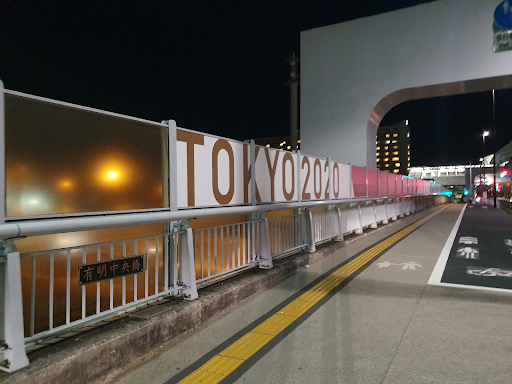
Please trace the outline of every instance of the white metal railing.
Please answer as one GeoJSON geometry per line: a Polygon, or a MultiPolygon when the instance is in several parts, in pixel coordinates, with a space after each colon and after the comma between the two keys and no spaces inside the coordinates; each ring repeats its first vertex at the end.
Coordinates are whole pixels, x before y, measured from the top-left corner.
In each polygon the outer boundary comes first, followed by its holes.
{"type": "Polygon", "coordinates": [[[232,275],[248,268],[254,267],[258,258],[259,243],[259,219],[254,221],[203,228],[194,230],[194,240],[196,276],[198,286],[205,286],[232,275]]]}
{"type": "Polygon", "coordinates": [[[328,210],[323,212],[313,213],[312,218],[313,218],[314,238],[315,243],[320,243],[334,238],[340,235],[340,232],[338,216],[338,210],[328,210]]]}
{"type": "Polygon", "coordinates": [[[30,298],[25,304],[29,309],[28,335],[24,341],[29,342],[79,326],[84,323],[122,311],[172,293],[179,279],[177,258],[168,256],[176,253],[179,232],[175,232],[124,240],[51,250],[20,255],[21,259],[22,286],[30,290],[30,298]],[[77,269],[81,265],[123,259],[140,254],[144,256],[144,273],[130,275],[79,286],[77,269]]]}
{"type": "Polygon", "coordinates": [[[271,218],[269,220],[269,225],[271,252],[273,257],[288,254],[295,251],[299,251],[309,245],[307,238],[306,226],[305,222],[306,218],[303,212],[301,214],[286,216],[271,218]]]}
{"type": "MultiPolygon", "coordinates": [[[[369,204],[365,202],[342,209],[337,205],[331,205],[328,210],[317,212],[302,209],[299,214],[268,219],[262,214],[254,215],[249,221],[192,230],[186,221],[174,223],[172,232],[123,240],[71,247],[18,255],[11,241],[2,241],[4,252],[1,257],[0,272],[5,273],[5,265],[15,265],[15,260],[21,261],[19,272],[13,274],[22,277],[18,281],[25,294],[25,298],[22,302],[28,321],[26,325],[24,343],[30,345],[45,337],[67,332],[73,328],[134,309],[165,296],[177,295],[190,299],[198,298],[196,286],[202,287],[227,278],[253,267],[272,268],[272,257],[283,257],[304,249],[315,250],[315,245],[334,239],[342,239],[344,233],[361,233],[364,226],[376,227],[378,222],[382,223],[427,207],[435,203],[435,198],[421,196],[404,199],[395,199],[369,204]],[[77,270],[79,266],[114,260],[120,260],[142,254],[144,258],[144,269],[141,273],[79,286],[77,270]]],[[[23,365],[23,354],[9,370],[23,365]]],[[[4,324],[3,331],[13,337],[8,331],[13,327],[4,324]]],[[[12,290],[13,282],[8,282],[7,291],[12,290]]],[[[7,317],[11,323],[16,319],[7,317]]],[[[15,345],[12,340],[7,345],[15,345]]]]}

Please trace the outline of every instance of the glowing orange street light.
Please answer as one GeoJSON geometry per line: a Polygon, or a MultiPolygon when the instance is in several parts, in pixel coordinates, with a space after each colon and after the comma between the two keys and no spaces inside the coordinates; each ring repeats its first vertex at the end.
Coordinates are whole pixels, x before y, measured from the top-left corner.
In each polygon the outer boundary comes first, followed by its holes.
{"type": "Polygon", "coordinates": [[[113,180],[117,178],[118,178],[119,175],[118,172],[114,171],[108,171],[106,175],[106,176],[108,179],[113,180]]]}
{"type": "Polygon", "coordinates": [[[72,189],[73,187],[73,183],[71,181],[67,180],[63,180],[59,183],[60,189],[67,190],[72,189]]]}

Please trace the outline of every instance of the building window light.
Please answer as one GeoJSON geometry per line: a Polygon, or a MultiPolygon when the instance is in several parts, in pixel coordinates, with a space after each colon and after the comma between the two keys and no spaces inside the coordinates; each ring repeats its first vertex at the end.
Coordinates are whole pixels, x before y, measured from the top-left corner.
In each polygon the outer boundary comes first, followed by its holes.
{"type": "Polygon", "coordinates": [[[384,143],[389,144],[390,144],[390,140],[388,140],[384,143]]]}
{"type": "Polygon", "coordinates": [[[281,148],[283,145],[283,143],[280,143],[281,148]]]}
{"type": "Polygon", "coordinates": [[[397,151],[391,153],[394,155],[398,155],[399,152],[397,151]]]}
{"type": "Polygon", "coordinates": [[[384,155],[387,156],[389,155],[389,152],[385,152],[384,155]]]}
{"type": "Polygon", "coordinates": [[[387,150],[388,150],[388,146],[385,146],[384,149],[387,150]]]}
{"type": "Polygon", "coordinates": [[[410,137],[410,132],[408,132],[407,135],[407,137],[410,137]]]}
{"type": "Polygon", "coordinates": [[[389,164],[385,164],[386,169],[388,166],[389,168],[389,164]]]}
{"type": "Polygon", "coordinates": [[[410,161],[410,157],[408,157],[408,161],[410,161]]]}
{"type": "Polygon", "coordinates": [[[399,157],[394,157],[393,156],[392,161],[399,161],[400,160],[399,157]]]}
{"type": "Polygon", "coordinates": [[[377,151],[376,156],[380,156],[380,152],[378,152],[377,151]]]}
{"type": "Polygon", "coordinates": [[[380,150],[380,146],[379,146],[375,148],[378,150],[380,150]]]}
{"type": "Polygon", "coordinates": [[[290,144],[288,147],[287,145],[287,149],[291,149],[291,148],[290,144]]]}
{"type": "Polygon", "coordinates": [[[383,161],[386,162],[390,159],[388,158],[384,158],[383,161]]]}
{"type": "Polygon", "coordinates": [[[397,145],[393,146],[393,149],[399,149],[399,147],[400,146],[397,145]]]}
{"type": "Polygon", "coordinates": [[[301,142],[300,138],[298,141],[297,139],[297,143],[301,143],[301,142]]]}
{"type": "Polygon", "coordinates": [[[270,147],[270,144],[267,144],[266,147],[270,147]]]}
{"type": "Polygon", "coordinates": [[[378,158],[375,160],[378,162],[380,162],[380,159],[378,158]]]}
{"type": "Polygon", "coordinates": [[[395,167],[398,167],[396,168],[400,167],[400,163],[395,163],[395,167]]]}
{"type": "Polygon", "coordinates": [[[410,167],[410,163],[408,163],[408,167],[410,167]]]}
{"type": "Polygon", "coordinates": [[[410,151],[408,151],[408,155],[410,155],[410,151]]]}
{"type": "Polygon", "coordinates": [[[394,133],[393,136],[394,137],[398,137],[398,133],[394,133]]]}
{"type": "Polygon", "coordinates": [[[399,169],[394,169],[393,171],[394,173],[398,173],[399,171],[399,169]]]}
{"type": "Polygon", "coordinates": [[[388,138],[390,137],[390,134],[386,134],[385,137],[388,138]]]}
{"type": "Polygon", "coordinates": [[[379,143],[379,141],[376,141],[376,145],[380,144],[379,143]]]}
{"type": "Polygon", "coordinates": [[[398,141],[396,140],[392,140],[392,143],[396,143],[398,141]]]}
{"type": "Polygon", "coordinates": [[[408,149],[410,149],[410,145],[408,145],[408,149]]]}

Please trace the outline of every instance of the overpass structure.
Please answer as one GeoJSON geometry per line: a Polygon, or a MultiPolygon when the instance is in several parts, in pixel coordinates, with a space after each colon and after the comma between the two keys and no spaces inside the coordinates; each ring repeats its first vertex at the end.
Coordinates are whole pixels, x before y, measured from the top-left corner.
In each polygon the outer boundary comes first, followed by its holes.
{"type": "Polygon", "coordinates": [[[388,111],[398,104],[409,100],[460,94],[512,87],[511,51],[496,51],[492,48],[498,43],[495,36],[501,21],[494,19],[510,9],[510,1],[490,0],[440,0],[396,11],[305,31],[301,33],[301,149],[317,156],[336,156],[335,160],[367,167],[371,169],[376,168],[375,138],[379,124],[388,111]]]}

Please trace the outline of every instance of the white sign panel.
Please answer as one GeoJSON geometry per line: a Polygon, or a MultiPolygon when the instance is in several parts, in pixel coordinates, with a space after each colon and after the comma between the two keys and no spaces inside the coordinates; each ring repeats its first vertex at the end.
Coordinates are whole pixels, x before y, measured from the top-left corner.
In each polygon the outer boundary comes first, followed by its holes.
{"type": "MultiPolygon", "coordinates": [[[[243,173],[244,157],[244,148],[249,146],[238,142],[178,129],[177,134],[177,144],[178,208],[214,206],[236,204],[242,204],[250,202],[250,196],[244,196],[244,180],[247,176],[243,173]]],[[[248,184],[250,180],[245,180],[248,184]]]]}
{"type": "Polygon", "coordinates": [[[255,146],[256,202],[261,203],[296,201],[298,200],[297,181],[297,154],[292,153],[285,151],[265,147],[255,146]]]}
{"type": "Polygon", "coordinates": [[[301,156],[301,187],[302,201],[313,200],[325,200],[329,199],[329,164],[327,160],[305,156],[301,156]]]}

